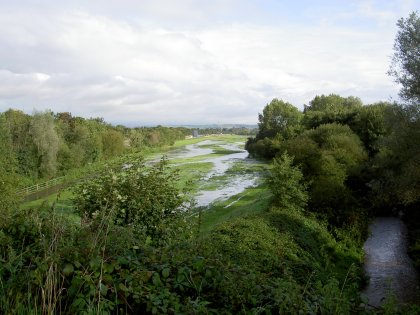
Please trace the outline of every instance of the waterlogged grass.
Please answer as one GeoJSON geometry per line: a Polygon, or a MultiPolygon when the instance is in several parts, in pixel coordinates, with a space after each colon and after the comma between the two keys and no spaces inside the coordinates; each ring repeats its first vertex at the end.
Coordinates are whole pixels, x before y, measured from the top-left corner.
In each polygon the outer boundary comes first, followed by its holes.
{"type": "Polygon", "coordinates": [[[182,158],[184,157],[176,158],[171,158],[168,162],[172,164],[176,164],[191,163],[196,162],[213,159],[227,155],[238,153],[242,153],[244,151],[238,150],[232,150],[226,149],[216,145],[212,145],[208,148],[212,148],[213,152],[208,154],[205,154],[189,157],[182,158]]]}
{"type": "Polygon", "coordinates": [[[216,175],[212,177],[202,184],[201,189],[208,191],[219,189],[219,188],[230,184],[231,180],[239,177],[248,178],[252,176],[264,177],[270,167],[269,163],[261,162],[257,162],[254,160],[250,161],[244,160],[238,160],[233,163],[223,175],[216,175]]]}
{"type": "Polygon", "coordinates": [[[172,164],[182,164],[200,162],[206,160],[212,159],[218,157],[220,157],[225,155],[227,154],[219,154],[209,153],[211,154],[199,155],[191,157],[183,158],[177,158],[168,160],[169,163],[172,164]]]}
{"type": "Polygon", "coordinates": [[[260,185],[262,186],[246,188],[243,192],[223,201],[217,202],[211,205],[209,209],[202,211],[201,216],[201,222],[200,231],[204,232],[208,232],[213,229],[218,225],[234,218],[257,214],[266,211],[270,204],[272,196],[271,193],[266,185],[260,185]]]}
{"type": "Polygon", "coordinates": [[[247,136],[233,135],[229,135],[225,134],[227,135],[215,135],[196,138],[182,140],[176,141],[174,145],[171,147],[174,148],[181,147],[186,145],[198,143],[207,140],[222,141],[225,143],[236,143],[240,142],[244,143],[248,137],[247,136]]]}
{"type": "Polygon", "coordinates": [[[176,165],[172,166],[179,171],[180,179],[177,183],[179,189],[187,189],[189,193],[195,193],[199,190],[200,186],[200,182],[205,175],[213,168],[213,163],[209,162],[200,162],[196,163],[176,165]]]}
{"type": "Polygon", "coordinates": [[[237,153],[241,153],[244,151],[238,150],[231,150],[223,148],[218,148],[214,149],[214,150],[213,154],[218,155],[228,155],[237,153]]]}

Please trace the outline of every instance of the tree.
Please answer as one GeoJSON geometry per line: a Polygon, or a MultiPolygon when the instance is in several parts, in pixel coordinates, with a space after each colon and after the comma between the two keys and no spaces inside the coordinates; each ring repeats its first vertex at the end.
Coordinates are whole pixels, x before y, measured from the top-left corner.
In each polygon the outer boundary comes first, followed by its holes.
{"type": "Polygon", "coordinates": [[[308,201],[307,185],[303,181],[303,175],[301,171],[298,167],[292,165],[294,159],[285,153],[279,157],[274,158],[273,163],[273,167],[271,170],[269,180],[270,188],[274,196],[274,203],[278,206],[286,208],[292,208],[303,209],[306,205],[308,201]]]}
{"type": "Polygon", "coordinates": [[[327,96],[325,95],[317,96],[311,101],[309,106],[305,106],[303,123],[307,129],[315,128],[323,124],[334,123],[347,124],[351,121],[363,104],[359,98],[351,96],[346,98],[335,94],[331,94],[327,96]]]}
{"type": "Polygon", "coordinates": [[[39,162],[39,172],[42,177],[51,177],[55,175],[57,170],[57,156],[59,148],[59,138],[55,128],[54,119],[52,113],[48,111],[43,113],[39,112],[34,113],[30,126],[30,134],[32,135],[33,141],[37,149],[39,162]]]}
{"type": "Polygon", "coordinates": [[[255,138],[249,138],[245,147],[249,152],[250,154],[267,158],[273,158],[279,150],[280,143],[284,140],[292,138],[299,134],[302,130],[301,122],[303,115],[298,109],[291,104],[274,98],[270,103],[265,106],[262,114],[259,114],[259,129],[255,138]]]}
{"type": "Polygon", "coordinates": [[[16,170],[19,174],[31,178],[36,178],[38,175],[38,153],[29,130],[32,117],[19,110],[8,109],[4,114],[6,122],[5,122],[11,137],[11,144],[18,163],[16,170]]]}
{"type": "Polygon", "coordinates": [[[416,103],[420,103],[420,18],[417,12],[412,12],[407,19],[401,18],[397,23],[399,30],[395,38],[394,49],[394,53],[388,74],[394,76],[396,82],[402,85],[399,95],[406,101],[416,103]]]}
{"type": "Polygon", "coordinates": [[[16,168],[16,160],[12,148],[11,136],[8,129],[6,125],[6,120],[3,113],[0,116],[0,184],[0,212],[4,215],[3,211],[7,211],[12,209],[16,204],[17,199],[16,192],[16,185],[17,185],[15,172],[16,168]]]}
{"type": "Polygon", "coordinates": [[[102,138],[103,154],[105,158],[110,158],[121,154],[124,150],[124,138],[121,132],[114,130],[107,130],[102,134],[102,138]]]}
{"type": "Polygon", "coordinates": [[[380,144],[380,139],[386,135],[389,131],[386,125],[385,116],[391,107],[391,103],[380,102],[371,105],[367,105],[360,108],[353,120],[349,122],[350,128],[359,136],[368,152],[370,157],[372,157],[379,152],[380,144]]]}
{"type": "Polygon", "coordinates": [[[257,135],[258,140],[266,137],[273,138],[277,136],[287,139],[297,134],[300,129],[300,122],[303,115],[298,109],[291,104],[274,98],[269,105],[268,103],[263,110],[263,114],[259,114],[259,132],[257,135]]]}
{"type": "Polygon", "coordinates": [[[347,179],[351,176],[357,173],[359,166],[367,159],[367,155],[360,140],[356,134],[351,130],[349,126],[336,124],[324,124],[315,129],[307,130],[295,138],[285,141],[282,145],[281,152],[287,151],[290,155],[294,156],[294,164],[299,165],[306,179],[310,183],[309,190],[309,206],[311,210],[324,214],[332,223],[343,223],[353,214],[352,211],[354,200],[351,189],[347,184],[347,179]]]}
{"type": "Polygon", "coordinates": [[[385,139],[382,151],[378,154],[376,163],[381,172],[377,179],[372,181],[372,186],[377,193],[379,200],[388,201],[396,206],[402,205],[406,207],[416,207],[420,201],[420,88],[420,18],[417,12],[412,12],[407,19],[401,18],[397,23],[399,29],[395,39],[394,48],[394,54],[388,74],[395,77],[395,81],[401,84],[400,96],[407,104],[396,104],[390,109],[388,117],[389,127],[391,131],[385,139]]]}
{"type": "Polygon", "coordinates": [[[378,178],[372,181],[372,185],[378,196],[378,202],[382,201],[393,206],[413,206],[420,202],[420,111],[416,110],[413,106],[403,107],[394,105],[389,113],[388,119],[392,132],[384,139],[384,145],[376,158],[375,162],[376,166],[380,171],[378,178]]]}

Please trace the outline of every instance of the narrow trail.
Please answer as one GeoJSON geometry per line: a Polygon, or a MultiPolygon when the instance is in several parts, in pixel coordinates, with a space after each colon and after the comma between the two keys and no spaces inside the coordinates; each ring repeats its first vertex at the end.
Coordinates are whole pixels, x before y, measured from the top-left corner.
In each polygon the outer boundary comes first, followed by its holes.
{"type": "Polygon", "coordinates": [[[365,271],[369,278],[369,284],[362,293],[363,296],[367,297],[369,306],[376,308],[382,305],[389,294],[393,294],[398,302],[403,304],[413,302],[417,297],[418,288],[417,273],[410,258],[407,253],[407,230],[405,225],[400,219],[392,217],[378,217],[371,223],[370,228],[371,234],[364,245],[365,255],[365,271]]]}

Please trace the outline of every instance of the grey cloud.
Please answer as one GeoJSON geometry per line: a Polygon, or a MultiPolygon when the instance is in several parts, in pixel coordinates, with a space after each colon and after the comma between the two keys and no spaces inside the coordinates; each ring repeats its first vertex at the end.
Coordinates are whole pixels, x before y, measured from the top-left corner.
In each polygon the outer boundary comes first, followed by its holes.
{"type": "MultiPolygon", "coordinates": [[[[190,0],[173,1],[124,1],[120,2],[82,1],[67,3],[45,1],[38,7],[28,0],[0,3],[0,111],[15,106],[31,112],[34,107],[40,110],[47,108],[57,111],[72,111],[75,115],[90,116],[103,116],[106,120],[116,122],[169,123],[256,122],[258,113],[272,98],[279,97],[300,107],[319,93],[355,94],[367,102],[386,99],[396,93],[393,83],[385,74],[394,36],[391,28],[359,31],[348,28],[282,24],[282,26],[239,22],[233,10],[240,0],[199,2],[190,0]],[[217,16],[229,17],[236,23],[218,23],[217,16]]],[[[249,0],[247,4],[250,8],[257,3],[249,0]]]]}

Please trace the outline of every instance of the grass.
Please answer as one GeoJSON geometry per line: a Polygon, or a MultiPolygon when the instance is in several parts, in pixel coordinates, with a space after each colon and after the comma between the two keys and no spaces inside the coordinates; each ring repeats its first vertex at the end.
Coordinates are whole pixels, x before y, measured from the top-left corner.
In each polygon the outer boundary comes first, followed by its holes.
{"type": "MultiPolygon", "coordinates": [[[[233,164],[226,174],[217,176],[213,176],[210,180],[203,181],[203,178],[213,169],[213,163],[205,160],[239,152],[241,151],[230,150],[220,147],[220,143],[232,143],[243,142],[246,137],[242,136],[229,135],[204,137],[178,141],[172,148],[178,148],[190,144],[198,143],[205,140],[217,140],[218,144],[204,145],[202,146],[211,148],[215,151],[210,154],[188,158],[182,158],[170,160],[169,165],[179,170],[179,175],[178,188],[182,190],[187,189],[190,194],[194,194],[201,190],[215,190],[224,185],[229,185],[229,179],[234,176],[240,174],[254,174],[259,172],[263,172],[266,168],[266,164],[257,164],[240,161],[233,164]]],[[[259,212],[267,207],[270,194],[267,189],[261,186],[257,188],[250,188],[245,191],[226,200],[218,202],[207,211],[204,216],[203,229],[208,230],[213,226],[230,218],[259,212]]],[[[33,201],[22,203],[21,207],[24,209],[31,208],[52,207],[54,205],[57,212],[61,215],[66,216],[75,222],[80,223],[80,217],[75,212],[72,200],[73,196],[71,189],[66,189],[58,193],[51,194],[47,197],[33,201]]],[[[146,152],[130,154],[126,155],[126,158],[133,158],[143,155],[146,161],[157,157],[157,155],[167,152],[167,147],[159,150],[152,149],[146,152]]],[[[100,169],[100,165],[88,165],[85,170],[79,172],[79,174],[85,174],[90,172],[86,170],[96,170],[100,169]]],[[[71,174],[70,177],[74,178],[76,174],[71,174]]],[[[125,158],[119,158],[121,162],[125,158]]]]}
{"type": "Polygon", "coordinates": [[[180,179],[178,182],[178,188],[182,189],[187,188],[192,193],[198,192],[199,187],[199,183],[204,176],[213,168],[213,163],[209,162],[198,162],[198,163],[175,165],[173,167],[179,170],[180,179]]]}
{"type": "Polygon", "coordinates": [[[175,148],[185,146],[185,145],[198,143],[207,140],[213,140],[222,141],[228,143],[244,142],[248,137],[247,136],[235,135],[229,135],[225,134],[227,135],[215,135],[196,138],[176,141],[172,148],[175,148]]]}
{"type": "Polygon", "coordinates": [[[80,216],[75,212],[74,205],[72,200],[74,195],[70,189],[66,189],[58,193],[55,193],[45,198],[27,202],[21,204],[21,209],[30,209],[28,208],[40,209],[46,207],[53,207],[57,214],[61,215],[68,218],[73,222],[80,225],[80,216]]]}
{"type": "Polygon", "coordinates": [[[223,201],[213,204],[209,209],[202,212],[201,223],[201,232],[205,233],[210,231],[220,224],[230,220],[234,218],[257,214],[266,211],[270,204],[272,195],[267,186],[261,185],[262,186],[248,188],[243,192],[223,201]]]}

